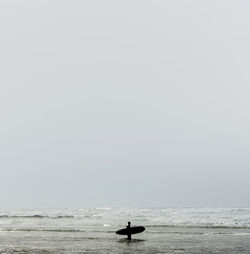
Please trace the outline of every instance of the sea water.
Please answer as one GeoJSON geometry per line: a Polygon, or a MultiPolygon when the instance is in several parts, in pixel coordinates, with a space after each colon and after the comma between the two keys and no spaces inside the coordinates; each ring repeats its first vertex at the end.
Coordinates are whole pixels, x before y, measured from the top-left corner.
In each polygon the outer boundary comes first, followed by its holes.
{"type": "Polygon", "coordinates": [[[242,253],[250,253],[250,209],[242,208],[150,208],[144,209],[116,208],[92,208],[90,209],[72,209],[28,210],[18,209],[12,210],[0,210],[0,253],[147,253],[151,254],[162,253],[233,253],[237,254],[242,253]],[[125,236],[115,235],[116,230],[126,227],[128,221],[131,221],[132,226],[145,226],[146,230],[142,234],[132,235],[132,241],[128,241],[125,236]]]}

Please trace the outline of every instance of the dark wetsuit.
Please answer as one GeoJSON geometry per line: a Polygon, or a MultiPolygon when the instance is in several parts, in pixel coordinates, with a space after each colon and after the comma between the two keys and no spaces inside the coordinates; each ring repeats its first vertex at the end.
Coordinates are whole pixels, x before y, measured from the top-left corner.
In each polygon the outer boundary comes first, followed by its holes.
{"type": "Polygon", "coordinates": [[[128,231],[128,235],[127,233],[128,240],[131,240],[131,235],[130,230],[131,226],[130,228],[130,223],[128,223],[127,229],[128,231]]]}

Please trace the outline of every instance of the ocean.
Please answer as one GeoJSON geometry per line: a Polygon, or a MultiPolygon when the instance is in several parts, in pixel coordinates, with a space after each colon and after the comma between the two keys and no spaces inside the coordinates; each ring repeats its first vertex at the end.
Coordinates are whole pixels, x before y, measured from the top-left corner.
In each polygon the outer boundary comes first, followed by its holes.
{"type": "Polygon", "coordinates": [[[0,253],[120,253],[146,253],[150,254],[165,253],[204,253],[233,253],[237,254],[244,253],[250,253],[250,208],[146,208],[142,209],[120,208],[106,208],[72,209],[52,209],[30,210],[18,209],[0,210],[0,253]],[[140,234],[132,235],[132,241],[126,240],[124,236],[116,235],[115,232],[120,229],[126,227],[128,221],[131,221],[131,226],[145,226],[146,230],[140,234]]]}

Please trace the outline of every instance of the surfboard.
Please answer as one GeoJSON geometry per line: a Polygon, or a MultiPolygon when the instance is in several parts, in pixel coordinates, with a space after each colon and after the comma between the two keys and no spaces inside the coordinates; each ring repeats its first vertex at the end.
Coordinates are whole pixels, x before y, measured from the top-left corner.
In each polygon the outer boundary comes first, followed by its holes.
{"type": "Polygon", "coordinates": [[[143,232],[145,229],[146,228],[142,226],[139,226],[135,227],[130,227],[129,229],[127,228],[121,229],[117,231],[116,230],[116,234],[122,235],[135,234],[143,232]]]}

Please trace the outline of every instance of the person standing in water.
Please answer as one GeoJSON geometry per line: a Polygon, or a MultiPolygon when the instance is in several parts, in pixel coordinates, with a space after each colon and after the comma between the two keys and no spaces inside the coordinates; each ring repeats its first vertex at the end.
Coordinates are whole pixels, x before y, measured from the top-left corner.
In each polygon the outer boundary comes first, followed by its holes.
{"type": "Polygon", "coordinates": [[[131,231],[130,233],[131,226],[130,228],[131,222],[128,222],[127,228],[128,232],[128,235],[127,233],[128,240],[131,240],[131,231]]]}

